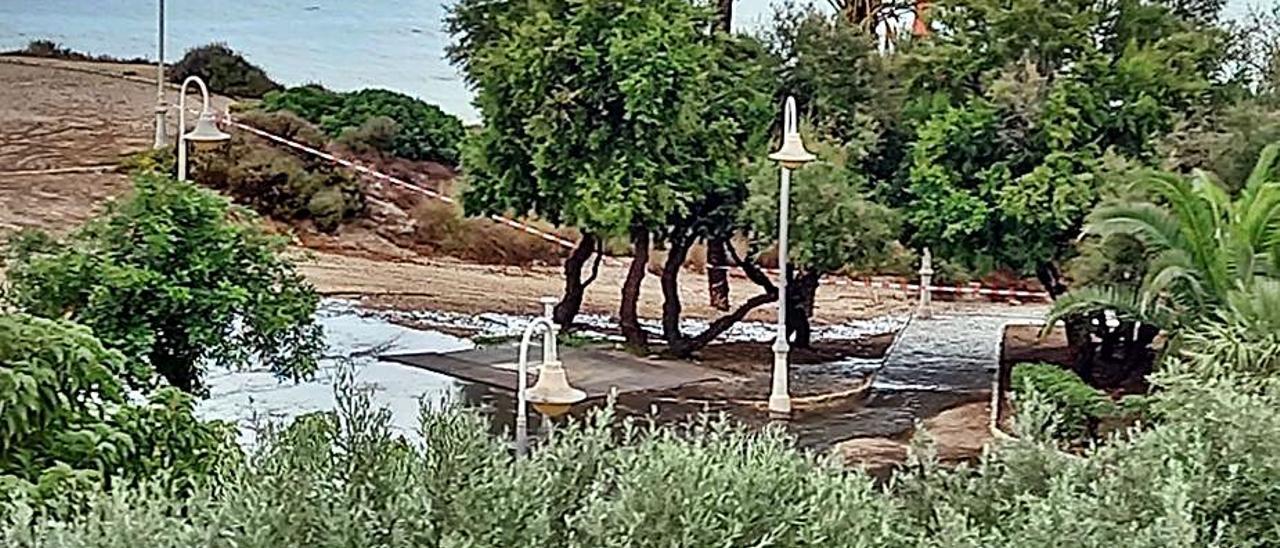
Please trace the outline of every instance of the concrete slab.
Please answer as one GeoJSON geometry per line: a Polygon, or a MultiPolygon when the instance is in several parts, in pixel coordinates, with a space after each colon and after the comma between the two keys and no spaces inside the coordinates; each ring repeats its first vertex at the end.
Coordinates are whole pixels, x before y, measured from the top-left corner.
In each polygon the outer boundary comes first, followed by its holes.
{"type": "MultiPolygon", "coordinates": [[[[617,388],[618,393],[671,389],[697,382],[727,379],[727,374],[684,362],[641,358],[622,351],[598,348],[579,348],[560,346],[559,351],[571,384],[587,393],[589,398],[600,398],[608,395],[611,389],[617,388]]],[[[517,380],[518,343],[509,343],[457,352],[396,354],[380,356],[381,359],[437,372],[471,382],[483,384],[515,392],[517,380]]],[[[540,365],[540,347],[530,347],[530,368],[540,365]]],[[[530,384],[537,378],[531,369],[529,380],[530,384]]]]}

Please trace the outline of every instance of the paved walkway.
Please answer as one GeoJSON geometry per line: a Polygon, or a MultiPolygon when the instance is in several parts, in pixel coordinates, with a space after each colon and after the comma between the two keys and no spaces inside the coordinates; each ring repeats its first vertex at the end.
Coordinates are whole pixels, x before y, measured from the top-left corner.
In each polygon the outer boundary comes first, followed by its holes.
{"type": "Polygon", "coordinates": [[[957,315],[938,315],[931,319],[913,318],[894,341],[878,371],[874,388],[881,390],[917,390],[959,392],[976,392],[990,390],[999,366],[1005,325],[1035,323],[1044,317],[1038,309],[1022,310],[1013,315],[1007,310],[988,313],[957,315]]]}

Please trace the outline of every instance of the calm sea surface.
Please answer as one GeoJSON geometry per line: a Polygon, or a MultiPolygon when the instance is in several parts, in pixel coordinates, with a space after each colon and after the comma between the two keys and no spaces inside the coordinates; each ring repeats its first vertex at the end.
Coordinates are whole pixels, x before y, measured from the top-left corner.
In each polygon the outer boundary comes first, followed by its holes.
{"type": "MultiPolygon", "coordinates": [[[[439,0],[168,0],[167,57],[172,61],[188,48],[215,41],[227,43],[264,68],[277,80],[290,85],[315,82],[340,90],[370,87],[388,88],[421,97],[471,122],[479,118],[470,104],[470,94],[456,72],[443,58],[449,38],[442,29],[446,2],[439,0]]],[[[0,0],[0,50],[20,48],[32,39],[49,38],[78,50],[127,57],[156,57],[156,0],[0,0]]],[[[770,0],[740,0],[736,3],[735,24],[742,29],[758,26],[770,11],[770,0]]],[[[1243,14],[1247,5],[1260,5],[1277,0],[1229,0],[1228,14],[1243,14]]]]}

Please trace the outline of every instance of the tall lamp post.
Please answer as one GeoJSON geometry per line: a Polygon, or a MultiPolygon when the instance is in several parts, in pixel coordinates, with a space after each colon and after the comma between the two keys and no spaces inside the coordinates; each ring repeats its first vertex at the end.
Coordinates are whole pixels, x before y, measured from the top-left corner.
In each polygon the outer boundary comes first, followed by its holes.
{"type": "Polygon", "coordinates": [[[587,399],[584,391],[574,388],[568,383],[563,365],[559,360],[556,345],[559,328],[553,319],[554,307],[558,300],[554,297],[545,297],[540,300],[545,311],[542,317],[535,318],[524,331],[519,351],[517,390],[517,407],[515,420],[517,457],[523,457],[527,452],[527,404],[531,402],[540,413],[552,417],[565,413],[575,404],[587,399]],[[528,350],[532,336],[540,327],[544,331],[542,363],[536,384],[527,390],[528,350]]]}
{"type": "Polygon", "coordinates": [[[168,141],[165,124],[167,109],[164,90],[165,84],[165,51],[165,13],[164,0],[158,0],[158,32],[157,81],[157,101],[155,109],[155,125],[154,148],[158,149],[166,146],[168,141]]]}
{"type": "Polygon", "coordinates": [[[798,126],[795,101],[793,97],[787,97],[784,108],[783,140],[780,149],[769,155],[770,159],[779,163],[781,168],[781,179],[779,197],[779,215],[778,258],[779,267],[777,329],[777,336],[772,348],[774,353],[774,364],[771,395],[768,404],[770,414],[779,417],[789,416],[792,410],[788,384],[789,364],[789,346],[787,332],[787,306],[789,203],[790,184],[792,172],[817,158],[805,148],[798,126]]]}
{"type": "Polygon", "coordinates": [[[230,136],[217,128],[207,88],[203,80],[196,76],[190,76],[184,81],[180,91],[179,104],[179,124],[178,129],[180,133],[178,156],[178,179],[184,182],[187,178],[187,141],[191,141],[198,147],[204,144],[215,144],[229,140],[230,136]],[[185,117],[186,111],[185,104],[188,84],[195,83],[201,92],[203,101],[202,109],[194,127],[191,132],[185,134],[185,117]]]}

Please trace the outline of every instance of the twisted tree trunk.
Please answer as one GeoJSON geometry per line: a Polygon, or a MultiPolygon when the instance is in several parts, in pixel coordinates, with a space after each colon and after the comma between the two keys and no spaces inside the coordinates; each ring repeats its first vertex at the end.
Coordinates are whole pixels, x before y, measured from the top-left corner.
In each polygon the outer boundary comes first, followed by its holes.
{"type": "Polygon", "coordinates": [[[555,307],[553,316],[556,323],[564,328],[569,328],[580,310],[586,289],[598,273],[599,263],[603,255],[598,253],[599,239],[590,233],[584,233],[581,240],[571,254],[564,263],[565,281],[564,295],[560,301],[555,307]],[[596,261],[593,267],[591,277],[584,281],[582,276],[585,265],[594,253],[596,257],[596,261]]]}
{"type": "Polygon", "coordinates": [[[679,273],[686,259],[693,240],[680,235],[672,237],[660,278],[664,300],[662,317],[663,335],[670,347],[679,346],[683,338],[680,328],[680,318],[682,311],[682,305],[679,293],[679,273]]]}
{"type": "Polygon", "coordinates": [[[728,311],[730,307],[730,292],[728,267],[729,263],[726,248],[726,238],[708,238],[707,245],[707,274],[709,303],[711,307],[723,311],[728,311]]]}
{"type": "Polygon", "coordinates": [[[793,278],[791,285],[793,291],[788,291],[788,330],[792,335],[792,346],[798,348],[807,348],[811,346],[812,333],[811,322],[817,290],[820,284],[821,273],[816,271],[806,271],[793,278]]]}
{"type": "Polygon", "coordinates": [[[638,312],[638,300],[643,279],[646,273],[649,258],[650,236],[647,227],[637,226],[631,229],[631,238],[633,249],[633,256],[621,292],[621,301],[619,313],[621,330],[626,344],[634,353],[648,353],[648,341],[647,334],[639,323],[638,312]]]}

